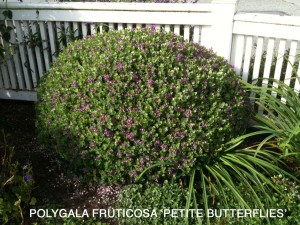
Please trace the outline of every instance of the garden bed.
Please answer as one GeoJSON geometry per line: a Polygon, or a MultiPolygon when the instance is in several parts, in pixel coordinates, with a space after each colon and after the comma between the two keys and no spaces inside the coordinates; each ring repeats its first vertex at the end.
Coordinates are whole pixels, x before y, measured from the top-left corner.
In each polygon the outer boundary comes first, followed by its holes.
{"type": "MultiPolygon", "coordinates": [[[[107,187],[83,183],[75,174],[71,174],[67,163],[60,160],[55,153],[39,143],[37,139],[37,134],[35,128],[35,106],[33,102],[0,100],[0,123],[3,125],[5,133],[9,135],[7,141],[9,146],[14,146],[15,152],[15,160],[19,161],[21,166],[30,163],[33,169],[33,175],[35,183],[32,195],[37,199],[36,205],[31,208],[42,208],[89,209],[106,208],[117,195],[117,191],[118,187],[107,187]]],[[[26,223],[31,224],[32,220],[28,218],[28,212],[24,215],[27,216],[26,223]]]]}

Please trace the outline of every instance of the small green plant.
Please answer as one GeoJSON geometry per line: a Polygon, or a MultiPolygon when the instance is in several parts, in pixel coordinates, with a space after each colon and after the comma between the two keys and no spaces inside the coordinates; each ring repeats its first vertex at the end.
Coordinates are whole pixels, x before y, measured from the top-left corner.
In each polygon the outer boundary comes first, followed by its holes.
{"type": "MultiPolygon", "coordinates": [[[[175,225],[184,223],[184,216],[182,216],[178,210],[174,215],[171,209],[177,210],[175,209],[184,209],[187,196],[188,196],[187,189],[184,189],[181,185],[176,182],[165,180],[162,184],[150,183],[140,184],[136,184],[124,186],[119,195],[120,195],[119,199],[116,204],[115,208],[121,209],[144,210],[142,217],[126,217],[116,218],[117,221],[122,224],[158,224],[175,225]]],[[[190,224],[195,224],[195,218],[193,219],[190,218],[190,224]]]]}
{"type": "Polygon", "coordinates": [[[130,183],[146,168],[159,161],[172,162],[148,171],[147,179],[158,182],[174,175],[178,177],[190,174],[192,168],[201,166],[206,162],[212,163],[218,159],[219,155],[218,149],[222,148],[222,144],[241,133],[246,127],[249,109],[245,93],[231,66],[222,58],[198,44],[185,42],[182,37],[163,31],[156,30],[154,26],[148,28],[107,32],[101,35],[88,37],[84,40],[71,43],[60,55],[58,60],[44,77],[38,88],[39,103],[37,104],[38,122],[38,129],[41,137],[60,152],[61,156],[69,160],[78,168],[83,168],[88,177],[92,177],[105,183],[125,182],[130,183]]]}
{"type": "MultiPolygon", "coordinates": [[[[278,149],[282,152],[283,156],[288,156],[292,155],[299,159],[300,149],[299,151],[300,141],[300,103],[299,90],[295,90],[283,81],[270,78],[264,80],[270,84],[266,87],[261,87],[254,85],[245,83],[246,87],[248,91],[256,94],[254,100],[258,107],[261,107],[264,114],[258,113],[255,117],[256,125],[253,126],[258,130],[251,135],[265,134],[268,135],[259,146],[268,145],[276,149],[278,149]]],[[[296,75],[295,79],[299,81],[299,76],[296,75]]]]}
{"type": "Polygon", "coordinates": [[[35,199],[31,197],[31,193],[33,186],[34,182],[32,176],[32,170],[30,165],[24,165],[21,169],[18,162],[13,162],[14,150],[12,147],[8,147],[6,141],[6,137],[2,131],[1,135],[3,139],[0,144],[0,154],[1,158],[0,173],[0,224],[24,224],[24,208],[29,205],[34,203],[35,199]]]}

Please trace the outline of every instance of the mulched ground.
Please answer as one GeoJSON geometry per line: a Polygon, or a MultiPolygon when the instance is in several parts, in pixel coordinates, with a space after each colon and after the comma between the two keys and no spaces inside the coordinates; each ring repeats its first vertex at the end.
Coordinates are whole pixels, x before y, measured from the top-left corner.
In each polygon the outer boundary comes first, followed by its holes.
{"type": "MultiPolygon", "coordinates": [[[[7,139],[9,146],[14,146],[15,152],[15,158],[23,165],[30,163],[33,169],[33,175],[35,183],[35,188],[32,194],[37,200],[36,208],[43,208],[51,206],[58,206],[55,208],[84,209],[96,209],[107,208],[113,200],[117,197],[118,187],[108,187],[84,183],[78,179],[75,175],[71,173],[67,164],[60,160],[54,151],[48,149],[38,142],[35,127],[35,107],[34,102],[4,100],[0,100],[0,128],[4,128],[5,133],[10,135],[7,139]]],[[[27,224],[31,223],[32,219],[27,219],[27,224]]]]}

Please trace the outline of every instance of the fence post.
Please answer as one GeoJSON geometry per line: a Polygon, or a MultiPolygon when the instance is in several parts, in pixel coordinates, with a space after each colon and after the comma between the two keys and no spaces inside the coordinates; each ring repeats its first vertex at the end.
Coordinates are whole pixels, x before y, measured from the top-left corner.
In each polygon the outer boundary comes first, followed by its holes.
{"type": "Polygon", "coordinates": [[[202,35],[204,36],[202,39],[204,43],[200,43],[207,47],[211,47],[218,55],[222,56],[229,61],[230,57],[232,39],[233,21],[236,10],[236,4],[239,0],[212,0],[212,25],[209,29],[205,29],[202,35]]]}

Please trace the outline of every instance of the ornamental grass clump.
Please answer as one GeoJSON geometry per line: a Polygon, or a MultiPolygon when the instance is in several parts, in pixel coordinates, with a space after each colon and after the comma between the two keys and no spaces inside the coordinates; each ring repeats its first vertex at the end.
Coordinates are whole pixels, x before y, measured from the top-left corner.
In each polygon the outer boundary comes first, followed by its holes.
{"type": "Polygon", "coordinates": [[[158,161],[171,163],[148,170],[145,179],[158,182],[164,178],[189,174],[192,168],[217,159],[218,155],[217,151],[227,141],[243,132],[249,114],[248,105],[242,86],[233,70],[224,58],[217,56],[213,51],[194,43],[185,42],[182,37],[163,31],[157,31],[154,26],[150,28],[116,31],[112,31],[71,43],[60,55],[57,61],[43,78],[38,89],[38,129],[41,137],[74,165],[96,179],[106,183],[121,183],[134,181],[138,174],[158,161]]]}

